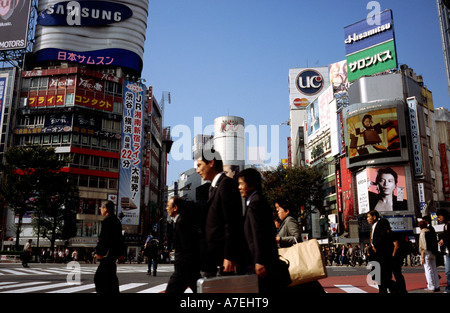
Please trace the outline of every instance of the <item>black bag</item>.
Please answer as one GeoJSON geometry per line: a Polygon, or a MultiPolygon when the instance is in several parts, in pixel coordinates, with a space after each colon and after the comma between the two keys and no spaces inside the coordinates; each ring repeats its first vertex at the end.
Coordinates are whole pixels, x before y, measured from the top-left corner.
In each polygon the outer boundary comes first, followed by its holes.
{"type": "Polygon", "coordinates": [[[273,280],[279,287],[287,287],[292,282],[289,271],[289,260],[286,259],[280,256],[280,257],[277,261],[274,267],[273,280]]]}

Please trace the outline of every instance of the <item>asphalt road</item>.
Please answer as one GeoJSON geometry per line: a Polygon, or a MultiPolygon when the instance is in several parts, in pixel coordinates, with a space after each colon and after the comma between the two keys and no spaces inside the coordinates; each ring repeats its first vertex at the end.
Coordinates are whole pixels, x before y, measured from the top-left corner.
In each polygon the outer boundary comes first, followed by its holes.
{"type": "MultiPolygon", "coordinates": [[[[30,263],[30,268],[23,268],[20,263],[0,263],[0,294],[5,293],[95,293],[95,288],[93,279],[98,264],[71,263],[65,264],[47,264],[30,263]]],[[[122,293],[163,293],[166,285],[173,271],[173,264],[158,264],[157,276],[147,275],[147,264],[119,264],[117,272],[122,293]]],[[[365,266],[328,266],[328,277],[319,281],[328,293],[378,293],[376,286],[369,286],[366,279],[369,271],[365,266]]],[[[408,291],[413,292],[422,292],[426,285],[423,266],[403,267],[403,273],[405,277],[408,291]]],[[[445,284],[444,267],[439,267],[438,270],[441,276],[441,287],[445,284]]]]}

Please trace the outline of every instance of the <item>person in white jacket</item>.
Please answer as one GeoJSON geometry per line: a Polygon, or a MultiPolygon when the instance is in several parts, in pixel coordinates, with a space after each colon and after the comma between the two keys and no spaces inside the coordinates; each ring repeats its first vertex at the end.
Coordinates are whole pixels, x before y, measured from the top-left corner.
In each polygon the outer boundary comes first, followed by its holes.
{"type": "Polygon", "coordinates": [[[427,291],[432,292],[436,292],[440,290],[439,277],[437,271],[436,260],[436,256],[433,252],[430,242],[434,238],[430,238],[430,231],[427,227],[427,223],[424,219],[418,223],[421,230],[419,237],[419,251],[421,255],[421,262],[424,266],[425,274],[427,282],[427,291]]]}

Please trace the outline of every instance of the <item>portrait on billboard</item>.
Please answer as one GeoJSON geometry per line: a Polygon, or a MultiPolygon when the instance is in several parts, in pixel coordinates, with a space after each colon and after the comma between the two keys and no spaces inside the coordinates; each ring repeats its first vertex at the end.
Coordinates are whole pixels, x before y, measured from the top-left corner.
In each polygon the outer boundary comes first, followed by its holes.
{"type": "Polygon", "coordinates": [[[387,109],[376,110],[362,113],[347,118],[347,135],[346,142],[348,150],[348,156],[351,163],[362,159],[373,158],[380,158],[400,156],[401,151],[397,112],[397,108],[385,108],[387,109]]]}
{"type": "Polygon", "coordinates": [[[338,93],[346,91],[348,91],[349,84],[348,81],[347,68],[347,64],[346,60],[338,62],[329,65],[329,73],[330,83],[333,87],[334,93],[338,93]]]}
{"type": "Polygon", "coordinates": [[[319,107],[318,98],[315,99],[307,108],[307,119],[308,135],[310,135],[319,129],[320,125],[319,120],[319,107]]]}
{"type": "Polygon", "coordinates": [[[395,167],[390,167],[368,168],[366,170],[368,186],[368,197],[370,210],[376,210],[381,212],[388,211],[404,211],[408,210],[407,201],[406,183],[405,176],[405,167],[397,166],[395,167]]]}

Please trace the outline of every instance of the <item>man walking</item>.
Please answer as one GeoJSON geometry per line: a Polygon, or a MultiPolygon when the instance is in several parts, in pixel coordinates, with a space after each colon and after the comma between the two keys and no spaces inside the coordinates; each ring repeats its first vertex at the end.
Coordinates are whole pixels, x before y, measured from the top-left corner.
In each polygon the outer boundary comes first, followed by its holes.
{"type": "Polygon", "coordinates": [[[101,224],[101,230],[95,250],[95,258],[100,261],[100,265],[98,267],[94,277],[94,281],[97,293],[115,294],[119,293],[119,282],[117,276],[116,260],[123,257],[124,253],[124,239],[122,233],[122,226],[120,221],[114,213],[114,203],[111,201],[107,201],[100,207],[101,215],[105,217],[101,224]]]}
{"type": "Polygon", "coordinates": [[[188,286],[195,294],[197,291],[197,281],[200,277],[199,252],[200,242],[199,238],[198,223],[194,206],[189,206],[187,201],[179,197],[174,197],[168,200],[166,209],[170,217],[174,218],[174,243],[175,255],[174,272],[170,278],[166,289],[166,293],[184,293],[188,286]]]}
{"type": "Polygon", "coordinates": [[[210,194],[207,202],[207,206],[204,223],[205,233],[205,263],[203,271],[205,277],[214,277],[217,273],[217,268],[219,268],[221,274],[233,274],[237,269],[239,270],[245,244],[243,232],[243,224],[242,203],[237,182],[223,174],[223,163],[219,153],[213,150],[210,150],[195,157],[197,164],[197,172],[204,180],[211,181],[210,194]]]}
{"type": "Polygon", "coordinates": [[[370,225],[372,225],[370,240],[371,257],[371,261],[377,261],[380,265],[380,272],[379,293],[387,293],[388,288],[392,291],[392,267],[393,257],[392,257],[394,245],[391,237],[390,236],[390,225],[388,220],[384,218],[380,218],[379,211],[373,210],[367,214],[367,220],[370,225]]]}
{"type": "Polygon", "coordinates": [[[445,209],[438,209],[436,214],[440,223],[444,225],[443,237],[439,240],[438,244],[442,253],[445,253],[445,271],[447,282],[446,287],[443,293],[450,293],[450,227],[449,212],[445,209]]]}

